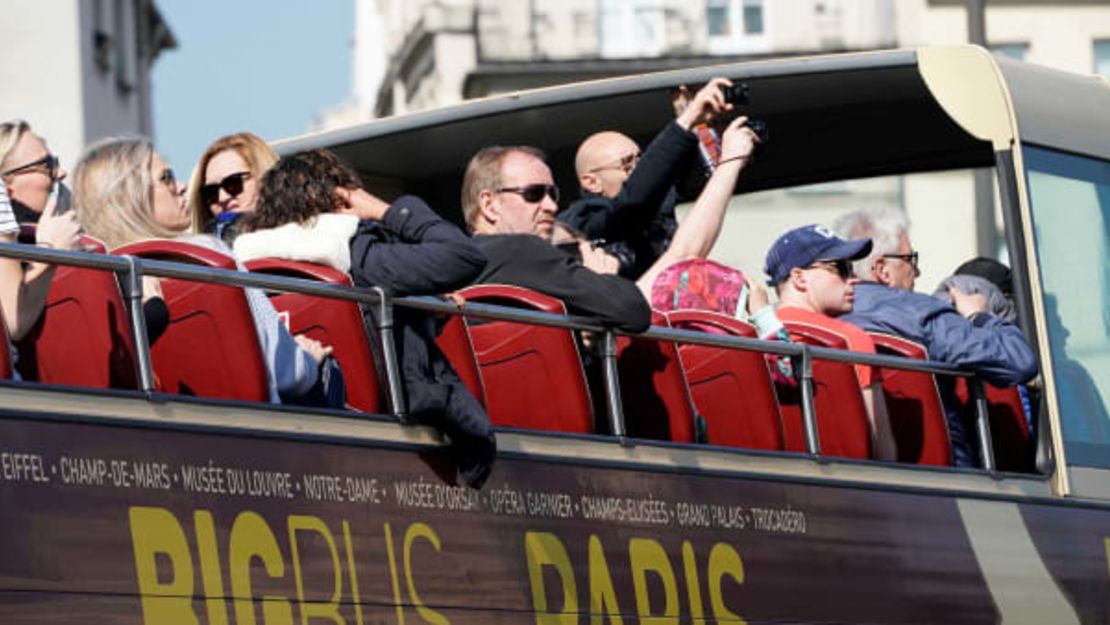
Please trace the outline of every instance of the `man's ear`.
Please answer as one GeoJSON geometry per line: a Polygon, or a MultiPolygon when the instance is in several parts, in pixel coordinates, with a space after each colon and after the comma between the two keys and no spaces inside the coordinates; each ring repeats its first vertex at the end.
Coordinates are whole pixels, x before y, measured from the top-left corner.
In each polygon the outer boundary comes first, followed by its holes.
{"type": "Polygon", "coordinates": [[[808,289],[808,283],[805,272],[800,268],[795,267],[791,269],[786,281],[788,281],[792,289],[797,292],[806,292],[808,289]]]}
{"type": "Polygon", "coordinates": [[[579,180],[581,188],[591,193],[600,194],[602,190],[600,178],[594,173],[587,172],[580,175],[579,180]]]}
{"type": "Polygon", "coordinates": [[[479,191],[478,202],[479,212],[481,220],[491,224],[496,224],[499,220],[499,207],[496,201],[494,192],[487,189],[479,191]]]}
{"type": "Polygon", "coordinates": [[[889,268],[885,258],[880,256],[873,261],[870,279],[871,279],[880,284],[889,286],[891,283],[889,268]]]}

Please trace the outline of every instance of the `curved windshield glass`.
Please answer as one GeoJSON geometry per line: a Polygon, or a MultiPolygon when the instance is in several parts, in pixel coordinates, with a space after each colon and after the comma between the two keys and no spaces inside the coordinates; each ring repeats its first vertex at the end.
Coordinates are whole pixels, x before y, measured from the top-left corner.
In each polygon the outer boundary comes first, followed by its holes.
{"type": "Polygon", "coordinates": [[[1110,420],[1107,409],[1110,398],[1110,162],[1027,146],[1025,152],[1038,261],[1042,280],[1053,371],[1057,386],[1064,441],[1069,464],[1110,467],[1110,420]]]}

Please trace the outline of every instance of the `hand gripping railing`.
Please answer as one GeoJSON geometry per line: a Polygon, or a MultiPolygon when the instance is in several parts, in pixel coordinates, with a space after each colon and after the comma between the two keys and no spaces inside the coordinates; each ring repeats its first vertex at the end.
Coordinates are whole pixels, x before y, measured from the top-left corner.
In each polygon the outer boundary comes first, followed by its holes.
{"type": "MultiPolygon", "coordinates": [[[[610,428],[613,435],[627,443],[617,364],[616,336],[629,334],[603,325],[591,318],[540,312],[480,303],[466,303],[464,307],[433,297],[390,297],[379,287],[363,290],[299,278],[244,272],[127,256],[115,256],[56,250],[23,244],[0,243],[0,257],[112,271],[120,275],[131,314],[140,389],[150,397],[154,394],[154,378],[142,309],[142,279],[144,275],[283,292],[296,293],[357,302],[374,307],[378,337],[382,346],[383,374],[392,416],[406,423],[406,408],[392,331],[394,306],[492,320],[501,320],[590,332],[600,335],[605,388],[610,428]]],[[[799,344],[660,327],[653,327],[636,337],[789,356],[800,359],[801,408],[808,454],[821,456],[820,439],[814,404],[813,360],[824,360],[967,378],[974,403],[983,469],[993,471],[995,467],[986,394],[982,381],[972,373],[946,363],[912,360],[894,356],[861,353],[799,344]]]]}

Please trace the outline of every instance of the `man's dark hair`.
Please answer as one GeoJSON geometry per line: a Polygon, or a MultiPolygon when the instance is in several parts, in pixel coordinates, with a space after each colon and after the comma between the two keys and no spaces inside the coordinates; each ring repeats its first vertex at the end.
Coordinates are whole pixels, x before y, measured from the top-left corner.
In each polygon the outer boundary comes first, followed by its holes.
{"type": "Polygon", "coordinates": [[[249,216],[246,230],[256,230],[276,227],[292,222],[305,223],[317,215],[332,212],[337,208],[336,188],[359,189],[363,187],[357,173],[328,150],[316,149],[301,152],[281,158],[261,179],[255,213],[249,216]]]}

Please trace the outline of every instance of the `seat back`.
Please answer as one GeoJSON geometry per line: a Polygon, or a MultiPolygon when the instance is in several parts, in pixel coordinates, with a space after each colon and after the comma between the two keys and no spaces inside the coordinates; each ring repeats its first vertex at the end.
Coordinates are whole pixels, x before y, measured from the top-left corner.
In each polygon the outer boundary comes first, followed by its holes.
{"type": "MultiPolygon", "coordinates": [[[[822,455],[865,459],[870,457],[870,440],[869,421],[854,366],[849,364],[815,359],[813,365],[814,401],[822,455]]],[[[790,389],[780,389],[780,407],[783,418],[786,450],[805,451],[805,437],[798,393],[790,389]]],[[[827,328],[799,322],[784,323],[793,341],[826,348],[847,349],[847,342],[845,338],[827,328]]]]}
{"type": "MultiPolygon", "coordinates": [[[[618,367],[626,430],[629,436],[638,438],[684,442],[696,442],[696,413],[676,345],[669,341],[624,336],[618,338],[618,367]]],[[[652,322],[653,326],[670,327],[664,313],[653,311],[652,322]]]]}
{"type": "MultiPolygon", "coordinates": [[[[23,380],[84,387],[130,389],[138,388],[135,349],[129,321],[130,316],[114,273],[110,271],[59,265],[55,270],[43,312],[32,329],[15,344],[19,352],[18,369],[23,380]]],[[[94,253],[105,253],[104,245],[93,237],[84,236],[81,241],[86,251],[94,253]]],[[[34,226],[24,225],[20,237],[21,242],[34,243],[34,226]]]]}
{"type": "MultiPolygon", "coordinates": [[[[573,333],[569,330],[510,322],[468,319],[466,323],[481,374],[489,416],[494,424],[521,428],[580,433],[593,432],[593,414],[590,396],[573,333]]],[[[550,313],[565,314],[565,307],[560,300],[520,287],[504,285],[475,285],[462,290],[457,293],[467,301],[518,307],[550,313]]],[[[465,370],[465,364],[455,361],[456,369],[465,370]]]]}
{"type": "MultiPolygon", "coordinates": [[[[996,468],[1001,471],[1022,472],[1034,472],[1034,446],[1020,393],[1017,387],[1001,388],[988,384],[984,384],[988,406],[991,434],[996,468]]],[[[971,400],[967,380],[959,377],[955,382],[956,394],[961,404],[961,415],[967,425],[967,432],[974,432],[976,416],[974,404],[971,400]]]]}
{"type": "MultiPolygon", "coordinates": [[[[691,394],[698,412],[707,421],[707,436],[709,444],[769,450],[782,450],[784,445],[782,421],[766,358],[758,352],[689,344],[681,344],[679,350],[691,394]]],[[[758,338],[755,328],[749,324],[719,313],[701,310],[679,310],[666,313],[671,326],[680,329],[703,331],[748,338],[758,338]]]]}
{"type": "MultiPolygon", "coordinates": [[[[327,298],[298,293],[273,294],[270,299],[276,309],[288,317],[288,328],[293,335],[303,334],[333,348],[333,354],[342,370],[347,392],[347,403],[354,409],[366,412],[378,412],[381,406],[379,380],[370,341],[359,305],[353,301],[327,298]]],[[[251,272],[305,279],[345,286],[353,285],[350,276],[345,272],[322,265],[275,258],[263,258],[244,263],[251,272]]]]}
{"type": "MultiPolygon", "coordinates": [[[[934,376],[926,373],[887,368],[882,369],[882,382],[890,422],[897,449],[898,461],[911,463],[941,466],[952,465],[951,444],[944,410],[934,376]]],[[[881,333],[870,333],[878,353],[918,360],[928,360],[927,351],[922,345],[903,338],[881,333]]]]}
{"type": "MultiPolygon", "coordinates": [[[[236,287],[173,279],[161,279],[164,299],[170,312],[170,322],[165,332],[150,350],[154,369],[165,392],[214,398],[254,401],[269,401],[268,377],[254,320],[243,290],[236,287]]],[[[237,265],[231,257],[208,248],[179,241],[153,240],[126,245],[115,250],[115,254],[187,263],[235,271],[237,265]]]]}
{"type": "Polygon", "coordinates": [[[0,321],[0,379],[12,379],[12,356],[10,340],[5,325],[0,321]]]}
{"type": "Polygon", "coordinates": [[[436,340],[437,345],[452,365],[458,375],[471,394],[480,402],[483,407],[488,408],[486,393],[474,348],[464,317],[457,315],[452,315],[444,324],[436,340]]]}

